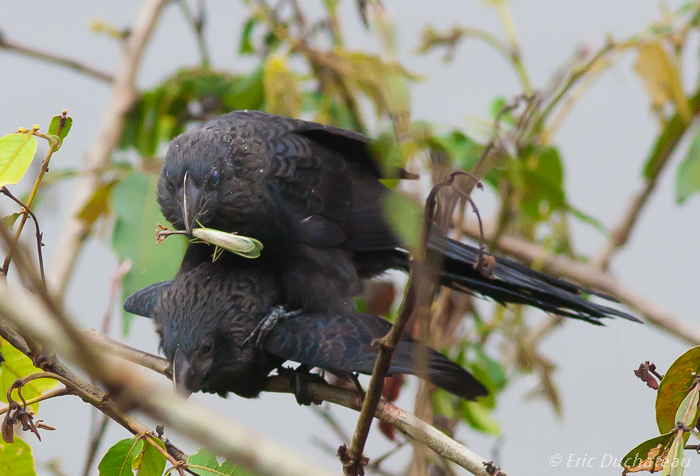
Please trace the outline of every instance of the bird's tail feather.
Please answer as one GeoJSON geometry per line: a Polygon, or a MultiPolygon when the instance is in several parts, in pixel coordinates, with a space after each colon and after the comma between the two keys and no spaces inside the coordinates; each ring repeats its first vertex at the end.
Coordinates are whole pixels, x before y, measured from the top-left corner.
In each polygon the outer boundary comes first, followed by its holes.
{"type": "MultiPolygon", "coordinates": [[[[438,275],[441,284],[463,292],[476,293],[493,299],[503,304],[508,303],[525,304],[562,316],[583,320],[601,326],[600,318],[619,317],[640,323],[637,318],[625,312],[589,301],[584,295],[593,294],[614,301],[614,299],[604,294],[585,289],[567,281],[534,270],[509,259],[496,257],[491,271],[494,277],[485,276],[473,266],[478,260],[478,248],[434,233],[430,237],[428,245],[428,257],[431,261],[440,263],[438,275]]],[[[409,269],[408,253],[396,253],[395,258],[396,268],[409,269]]]]}
{"type": "Polygon", "coordinates": [[[459,365],[434,350],[424,346],[409,338],[404,338],[398,344],[391,364],[390,373],[398,373],[416,375],[431,382],[440,387],[456,395],[469,400],[488,395],[488,390],[470,373],[459,365]],[[427,358],[427,366],[422,366],[418,359],[422,357],[427,358]],[[421,372],[422,367],[427,369],[421,372]]]}

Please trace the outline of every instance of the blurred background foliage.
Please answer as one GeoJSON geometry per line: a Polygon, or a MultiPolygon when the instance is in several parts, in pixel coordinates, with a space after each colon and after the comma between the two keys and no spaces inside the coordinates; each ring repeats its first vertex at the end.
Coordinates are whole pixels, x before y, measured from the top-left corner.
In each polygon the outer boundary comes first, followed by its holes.
{"type": "MultiPolygon", "coordinates": [[[[440,50],[449,63],[464,41],[484,41],[509,63],[523,90],[516,98],[494,97],[489,118],[474,119],[466,127],[449,129],[411,116],[411,85],[422,79],[396,61],[394,27],[380,2],[357,0],[358,13],[379,47],[376,53],[347,49],[337,0],[321,0],[325,14],[311,18],[300,1],[284,0],[273,2],[244,0],[248,12],[237,47],[238,54],[255,58],[256,66],[246,71],[222,71],[210,62],[204,34],[206,11],[202,1],[193,13],[185,2],[175,2],[189,18],[199,46],[201,61],[169,75],[151,89],[143,91],[128,117],[119,145],[129,159],[100,172],[102,184],[80,215],[87,223],[111,225],[111,241],[115,255],[132,264],[122,281],[122,298],[148,284],[174,276],[186,244],[173,238],[156,247],[153,233],[156,223],[165,223],[155,200],[155,185],[168,141],[195,124],[236,109],[257,109],[348,128],[374,137],[377,158],[385,163],[398,162],[422,176],[419,186],[405,187],[411,202],[386,204],[397,231],[410,242],[421,217],[412,204],[420,203],[426,191],[456,168],[471,171],[498,195],[498,211],[490,221],[492,251],[498,238],[506,233],[542,245],[548,253],[562,254],[585,263],[590,258],[577,253],[570,235],[569,220],[581,220],[613,240],[617,231],[606,229],[596,217],[567,200],[565,161],[557,147],[556,132],[569,113],[601,73],[627,54],[636,56],[635,68],[660,128],[654,147],[637,172],[652,185],[685,134],[693,135],[692,143],[677,170],[676,197],[679,206],[700,190],[700,131],[694,118],[700,113],[700,90],[685,91],[683,55],[691,33],[698,30],[700,4],[691,0],[629,39],[608,38],[600,51],[577,50],[544,87],[534,88],[521,52],[517,34],[505,0],[488,0],[500,18],[504,32],[488,32],[472,26],[457,26],[443,32],[428,24],[416,39],[418,55],[440,50]]],[[[430,343],[470,370],[491,390],[491,396],[478,402],[462,402],[445,392],[420,392],[418,399],[428,399],[433,424],[451,434],[459,423],[489,434],[499,435],[499,424],[492,416],[499,394],[520,374],[535,374],[540,382],[531,394],[547,400],[556,413],[562,408],[553,375],[556,366],[538,350],[538,343],[557,323],[538,327],[519,306],[493,306],[487,316],[473,305],[471,297],[442,291],[433,308],[430,343]]],[[[457,238],[465,237],[466,203],[447,189],[441,193],[440,226],[457,238]]],[[[396,311],[394,283],[373,282],[358,303],[359,308],[392,318],[396,311]]],[[[42,186],[76,175],[76,171],[56,169],[42,186]]],[[[119,40],[124,33],[102,22],[93,27],[119,40]]],[[[401,382],[387,386],[386,398],[396,398],[401,382]]],[[[128,334],[132,315],[123,315],[123,333],[128,334]]],[[[3,384],[10,369],[8,360],[2,365],[3,384]]],[[[466,179],[457,185],[467,190],[472,184],[466,179]]],[[[382,428],[389,439],[394,437],[390,429],[382,428]]],[[[387,180],[388,187],[406,186],[387,180]]],[[[417,335],[418,323],[408,327],[417,335]]]]}

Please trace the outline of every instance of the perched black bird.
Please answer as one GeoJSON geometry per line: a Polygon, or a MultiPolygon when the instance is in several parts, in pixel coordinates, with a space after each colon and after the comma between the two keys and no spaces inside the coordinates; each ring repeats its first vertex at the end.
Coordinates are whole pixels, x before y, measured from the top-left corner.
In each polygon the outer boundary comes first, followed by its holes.
{"type": "MultiPolygon", "coordinates": [[[[223,259],[214,263],[205,262],[167,282],[149,286],[129,297],[124,307],[131,312],[153,317],[160,337],[160,345],[171,366],[176,391],[185,396],[198,391],[225,395],[228,391],[249,398],[255,397],[262,391],[268,374],[288,360],[334,372],[355,372],[371,374],[378,353],[374,341],[388,333],[391,324],[378,316],[351,312],[305,314],[279,321],[265,337],[262,353],[247,338],[273,307],[281,303],[281,294],[273,274],[258,260],[254,260],[247,266],[232,266],[223,259]]],[[[432,349],[425,349],[428,360],[428,372],[422,377],[463,398],[473,399],[487,394],[486,388],[464,369],[432,349]]],[[[406,336],[397,346],[389,373],[417,374],[415,360],[421,345],[406,336]]]]}
{"type": "MultiPolygon", "coordinates": [[[[266,246],[260,259],[271,261],[280,274],[285,304],[294,309],[334,312],[352,309],[351,298],[359,293],[359,279],[370,277],[392,268],[408,270],[408,254],[390,228],[384,214],[385,197],[393,192],[380,182],[380,178],[405,178],[409,175],[401,169],[382,171],[372,158],[368,137],[334,127],[252,111],[236,111],[214,119],[176,137],[170,145],[158,184],[158,200],[164,215],[176,228],[189,229],[198,224],[259,239],[266,246]]],[[[478,293],[504,303],[528,304],[550,312],[599,324],[599,318],[614,316],[638,320],[626,313],[588,301],[581,295],[590,292],[568,282],[540,273],[507,259],[497,258],[492,279],[475,270],[477,251],[475,247],[433,234],[429,243],[430,259],[444,259],[440,283],[461,290],[478,293]]],[[[210,258],[211,251],[190,246],[183,262],[183,270],[189,269],[210,258]]]]}

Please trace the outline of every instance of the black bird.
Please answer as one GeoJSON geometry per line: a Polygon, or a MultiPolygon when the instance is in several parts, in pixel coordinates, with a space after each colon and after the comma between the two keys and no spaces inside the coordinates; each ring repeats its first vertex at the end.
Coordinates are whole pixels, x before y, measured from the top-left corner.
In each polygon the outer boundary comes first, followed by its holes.
{"type": "MultiPolygon", "coordinates": [[[[265,246],[261,258],[272,262],[280,274],[285,303],[295,310],[336,312],[352,309],[351,298],[358,294],[360,280],[393,268],[408,270],[408,254],[385,220],[383,204],[387,195],[395,193],[379,182],[381,178],[405,178],[411,175],[401,169],[382,171],[372,157],[369,139],[360,134],[334,127],[253,111],[236,111],[216,118],[178,136],[170,144],[158,184],[158,200],[164,215],[176,228],[189,229],[198,224],[259,239],[265,246]]],[[[433,234],[429,243],[430,259],[442,260],[441,283],[453,288],[490,297],[501,303],[527,304],[550,312],[599,324],[599,318],[615,316],[637,321],[627,313],[587,301],[582,294],[592,293],[573,284],[532,270],[508,259],[496,258],[492,279],[472,268],[478,255],[475,247],[433,234]]],[[[183,269],[188,269],[210,258],[210,250],[190,246],[183,262],[183,269]]]]}
{"type": "MultiPolygon", "coordinates": [[[[247,338],[273,307],[279,304],[281,296],[275,276],[257,259],[245,266],[232,266],[223,259],[216,262],[205,262],[186,272],[182,272],[171,281],[149,286],[129,297],[124,305],[128,311],[154,318],[162,349],[171,366],[176,391],[185,396],[198,391],[225,395],[228,391],[247,398],[256,397],[263,389],[268,374],[288,360],[334,372],[371,374],[378,353],[374,341],[388,333],[391,324],[378,316],[351,312],[305,314],[279,321],[264,339],[262,352],[247,338]]],[[[424,349],[428,359],[428,372],[422,377],[466,400],[488,395],[486,388],[464,369],[432,349],[424,349]]],[[[420,352],[421,345],[407,336],[397,345],[389,373],[417,374],[415,358],[420,352]]]]}

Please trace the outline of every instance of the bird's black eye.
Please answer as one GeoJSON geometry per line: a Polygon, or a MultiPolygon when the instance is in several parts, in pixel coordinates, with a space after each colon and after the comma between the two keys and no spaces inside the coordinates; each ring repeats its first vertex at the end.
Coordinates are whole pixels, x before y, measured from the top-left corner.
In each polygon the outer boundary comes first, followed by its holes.
{"type": "Polygon", "coordinates": [[[209,341],[204,341],[201,347],[201,354],[205,356],[210,354],[213,350],[213,344],[209,341]]]}
{"type": "Polygon", "coordinates": [[[218,171],[219,170],[214,170],[210,177],[209,178],[209,185],[212,189],[213,188],[217,186],[220,180],[220,175],[218,171]]]}

